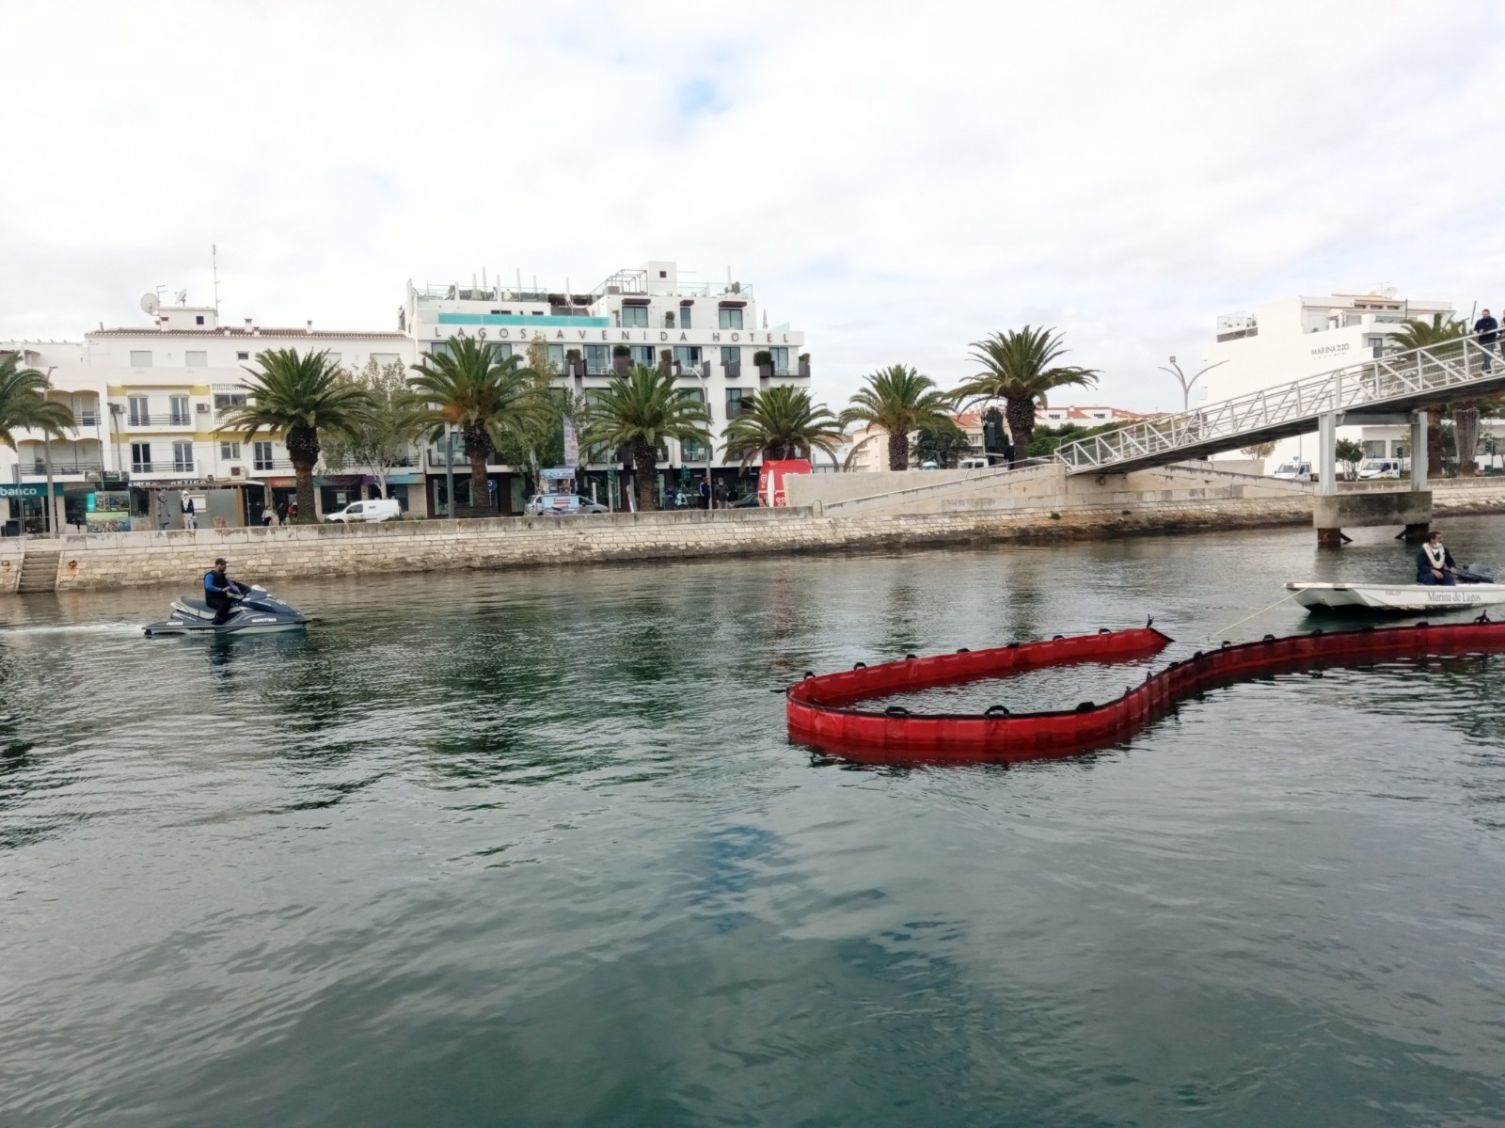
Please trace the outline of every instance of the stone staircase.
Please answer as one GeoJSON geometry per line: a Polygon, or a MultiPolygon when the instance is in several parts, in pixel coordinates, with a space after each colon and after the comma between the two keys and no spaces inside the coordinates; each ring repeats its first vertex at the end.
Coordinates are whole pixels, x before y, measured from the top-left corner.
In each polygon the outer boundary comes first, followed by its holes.
{"type": "Polygon", "coordinates": [[[28,547],[24,556],[17,591],[21,593],[31,593],[52,592],[56,591],[58,567],[61,551],[57,549],[41,549],[28,547]]]}

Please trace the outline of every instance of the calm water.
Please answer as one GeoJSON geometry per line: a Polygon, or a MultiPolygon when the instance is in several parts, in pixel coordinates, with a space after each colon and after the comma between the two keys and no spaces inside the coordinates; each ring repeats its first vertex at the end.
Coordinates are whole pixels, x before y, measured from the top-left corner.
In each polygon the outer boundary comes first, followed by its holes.
{"type": "MultiPolygon", "coordinates": [[[[1226,625],[1280,598],[1283,579],[1407,576],[1411,557],[1376,530],[1342,553],[1317,554],[1310,529],[1080,545],[915,552],[907,555],[675,563],[589,570],[285,582],[278,592],[321,618],[305,637],[146,641],[136,627],[163,611],[171,591],[0,600],[0,1123],[135,1125],[455,1124],[1456,1125],[1500,1123],[1505,1089],[1505,657],[1286,676],[1208,693],[1117,749],[1037,765],[873,771],[820,762],[786,742],[779,685],[806,669],[1141,622],[1149,615],[1178,642],[1159,663],[1219,640],[1304,629],[1307,616],[1288,602],[1230,631],[1226,625]]],[[[987,690],[985,701],[1051,706],[1111,695],[1143,672],[1086,667],[987,690]]],[[[1451,522],[1456,556],[1505,563],[1505,519],[1451,522]]]]}

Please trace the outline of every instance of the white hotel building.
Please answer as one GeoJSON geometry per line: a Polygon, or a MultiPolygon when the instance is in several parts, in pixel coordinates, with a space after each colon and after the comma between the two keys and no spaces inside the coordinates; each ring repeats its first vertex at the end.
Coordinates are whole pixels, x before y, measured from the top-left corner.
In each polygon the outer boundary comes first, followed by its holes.
{"type": "MultiPolygon", "coordinates": [[[[1194,391],[1198,403],[1217,402],[1367,360],[1386,347],[1387,339],[1402,328],[1406,320],[1453,316],[1454,307],[1448,302],[1405,299],[1388,292],[1377,294],[1340,294],[1286,298],[1262,305],[1255,312],[1222,316],[1217,319],[1215,342],[1203,351],[1202,365],[1219,364],[1202,378],[1194,391]]],[[[1370,428],[1340,427],[1338,436],[1365,443],[1367,455],[1389,456],[1407,441],[1404,428],[1370,428]]],[[[1266,467],[1301,458],[1316,461],[1316,433],[1280,441],[1266,467]]],[[[1235,459],[1245,456],[1229,451],[1218,458],[1235,459]]]]}
{"type": "MultiPolygon", "coordinates": [[[[738,468],[720,458],[721,432],[752,392],[777,384],[809,385],[810,368],[802,334],[786,325],[760,326],[751,286],[699,282],[681,276],[674,262],[656,261],[616,273],[587,294],[475,285],[409,286],[394,331],[366,331],[262,326],[249,317],[239,324],[222,322],[215,307],[143,303],[145,322],[139,326],[89,331],[81,341],[0,341],[0,353],[49,374],[52,397],[71,406],[78,424],[76,436],[46,443],[40,434],[18,432],[16,453],[0,446],[0,493],[10,494],[12,517],[39,516],[48,461],[66,521],[94,524],[93,515],[108,513],[115,528],[127,494],[133,527],[157,528],[162,515],[152,502],[159,491],[181,489],[205,500],[200,525],[218,517],[231,526],[257,520],[266,500],[285,500],[293,489],[292,466],[277,435],[250,440],[221,426],[223,409],[243,399],[241,384],[259,352],[269,349],[326,350],[347,369],[358,370],[370,363],[411,365],[455,336],[473,336],[496,344],[504,354],[523,353],[532,339],[546,340],[558,385],[591,395],[627,364],[657,364],[664,352],[679,381],[709,403],[719,479],[735,478],[738,468]]],[[[417,450],[390,478],[392,494],[414,515],[447,512],[445,450],[432,446],[417,450]]],[[[372,488],[369,474],[320,473],[320,504],[329,509],[372,488]]],[[[499,513],[520,512],[525,501],[523,476],[499,462],[489,467],[499,513]]],[[[671,443],[661,453],[660,474],[703,470],[706,452],[695,444],[671,443]]],[[[586,466],[581,488],[604,497],[607,466],[598,462],[586,466]]],[[[469,469],[457,442],[454,456],[457,500],[468,505],[469,469]]],[[[172,505],[169,523],[181,525],[179,506],[172,505]]]]}

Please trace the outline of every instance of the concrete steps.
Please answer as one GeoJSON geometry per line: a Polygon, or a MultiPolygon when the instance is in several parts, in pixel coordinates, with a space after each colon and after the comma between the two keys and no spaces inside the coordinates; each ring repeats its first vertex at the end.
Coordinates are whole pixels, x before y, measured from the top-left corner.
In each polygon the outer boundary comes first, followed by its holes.
{"type": "Polygon", "coordinates": [[[57,574],[61,550],[53,549],[37,549],[28,547],[24,556],[17,591],[23,593],[55,592],[57,584],[57,574]]]}

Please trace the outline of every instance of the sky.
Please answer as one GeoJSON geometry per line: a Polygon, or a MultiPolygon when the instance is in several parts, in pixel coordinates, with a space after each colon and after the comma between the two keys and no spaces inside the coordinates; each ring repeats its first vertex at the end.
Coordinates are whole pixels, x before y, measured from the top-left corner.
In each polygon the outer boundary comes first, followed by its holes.
{"type": "Polygon", "coordinates": [[[393,329],[406,282],[442,284],[480,274],[581,290],[649,259],[676,259],[682,271],[751,283],[770,321],[805,331],[816,398],[839,409],[870,371],[910,363],[948,389],[974,372],[968,343],[1028,323],[1062,331],[1073,363],[1101,371],[1100,388],[1066,399],[1150,410],[1179,404],[1179,387],[1158,365],[1200,357],[1218,317],[1287,296],[1396,287],[1404,297],[1505,306],[1505,214],[1495,173],[1505,164],[1505,5],[1482,2],[1042,3],[722,2],[378,3],[68,3],[5,0],[8,172],[0,177],[0,338],[77,338],[88,328],[142,323],[139,296],[159,286],[211,301],[210,245],[217,245],[224,317],[330,328],[393,329]]]}

